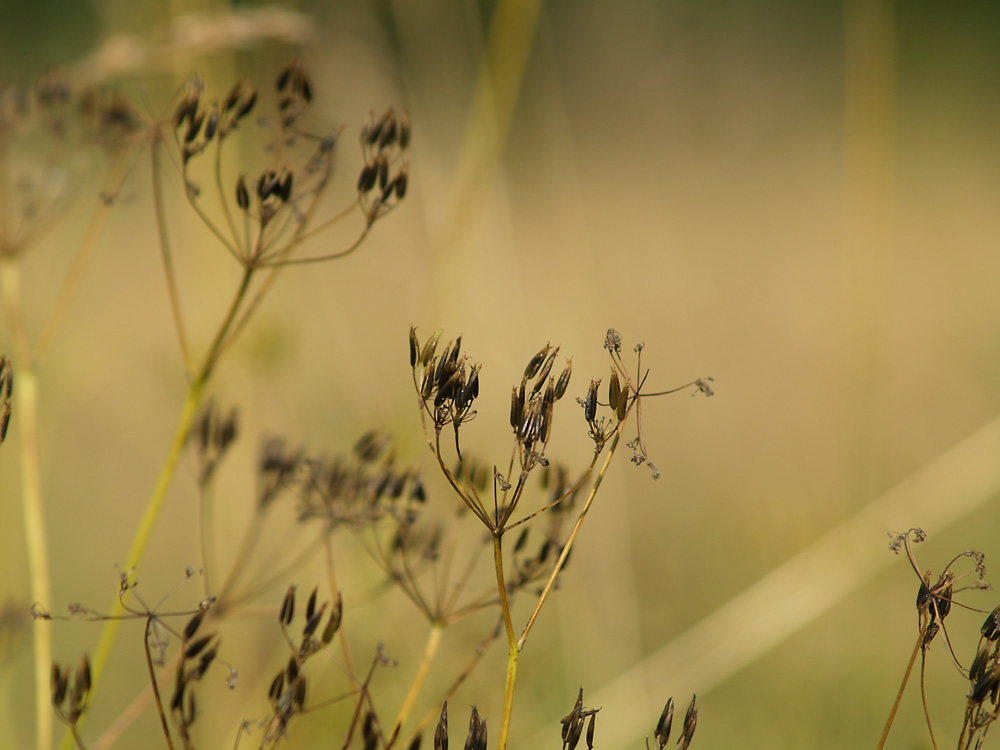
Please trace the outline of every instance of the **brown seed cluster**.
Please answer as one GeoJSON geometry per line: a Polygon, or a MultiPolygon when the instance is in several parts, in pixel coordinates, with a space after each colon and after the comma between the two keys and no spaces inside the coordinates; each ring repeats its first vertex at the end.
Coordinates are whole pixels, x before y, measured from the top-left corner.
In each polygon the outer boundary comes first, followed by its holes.
{"type": "Polygon", "coordinates": [[[51,673],[51,697],[52,705],[59,720],[71,728],[75,728],[87,706],[91,688],[91,671],[88,657],[84,654],[81,658],[80,663],[74,672],[69,666],[61,666],[57,663],[53,663],[51,673]]]}
{"type": "Polygon", "coordinates": [[[191,729],[198,717],[198,713],[194,687],[196,683],[200,682],[216,659],[221,641],[215,632],[196,637],[208,608],[200,609],[192,616],[184,628],[181,649],[181,660],[176,673],[174,693],[170,704],[171,718],[186,748],[191,746],[191,729]]]}
{"type": "Polygon", "coordinates": [[[583,690],[581,686],[575,705],[571,712],[561,719],[563,750],[575,750],[579,743],[581,738],[585,736],[587,749],[593,750],[595,730],[596,716],[600,709],[593,709],[585,708],[583,704],[583,690]]]}
{"type": "Polygon", "coordinates": [[[239,411],[234,407],[224,414],[211,399],[204,408],[194,424],[190,437],[194,444],[200,467],[198,478],[199,483],[203,488],[207,486],[213,476],[216,469],[239,434],[239,411]]]}
{"type": "Polygon", "coordinates": [[[236,84],[222,102],[216,100],[206,105],[203,101],[203,83],[199,77],[190,82],[174,110],[172,122],[180,144],[183,163],[187,164],[190,159],[201,153],[217,138],[220,142],[227,138],[253,110],[258,98],[258,91],[249,81],[243,80],[236,84]]]}
{"type": "Polygon", "coordinates": [[[357,192],[369,225],[392,208],[397,202],[405,197],[408,185],[408,163],[402,156],[409,146],[411,135],[411,127],[408,112],[397,113],[395,109],[389,107],[377,118],[372,111],[361,129],[360,140],[365,163],[358,177],[357,192]]]}
{"type": "Polygon", "coordinates": [[[461,351],[462,336],[448,343],[441,355],[436,354],[442,332],[436,332],[421,347],[418,341],[415,328],[411,327],[409,337],[410,363],[420,399],[437,432],[449,423],[457,430],[463,423],[473,418],[476,413],[472,406],[479,393],[479,373],[482,365],[471,363],[461,351]]]}
{"type": "Polygon", "coordinates": [[[415,520],[417,510],[426,500],[425,488],[418,472],[414,467],[398,467],[389,437],[381,432],[371,431],[364,434],[356,443],[350,456],[342,457],[305,459],[301,463],[303,472],[299,484],[301,492],[299,516],[300,520],[323,519],[331,526],[348,525],[358,527],[369,525],[388,515],[406,526],[415,520]]]}
{"type": "Polygon", "coordinates": [[[283,636],[291,652],[288,662],[275,676],[269,685],[268,698],[273,714],[267,729],[267,737],[272,740],[283,736],[291,719],[304,710],[307,691],[307,680],[303,669],[307,660],[331,643],[341,624],[343,612],[342,600],[339,594],[332,606],[327,602],[318,605],[318,589],[314,589],[308,599],[302,617],[301,635],[293,639],[289,629],[296,617],[296,587],[292,584],[285,594],[279,612],[279,622],[283,636]],[[320,630],[325,617],[326,623],[320,630]]]}

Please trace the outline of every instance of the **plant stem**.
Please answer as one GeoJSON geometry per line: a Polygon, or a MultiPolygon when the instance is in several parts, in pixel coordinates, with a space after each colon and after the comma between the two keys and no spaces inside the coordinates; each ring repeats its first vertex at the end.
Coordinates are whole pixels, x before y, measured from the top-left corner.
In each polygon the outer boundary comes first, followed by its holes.
{"type": "MultiPolygon", "coordinates": [[[[24,325],[19,266],[16,258],[2,258],[0,262],[0,279],[14,347],[15,399],[21,446],[21,473],[22,503],[31,592],[35,604],[46,610],[51,606],[51,574],[49,566],[40,475],[38,431],[38,382],[24,325]]],[[[52,661],[52,633],[49,624],[39,624],[33,630],[33,647],[35,696],[36,744],[40,750],[48,750],[52,743],[52,730],[49,685],[49,677],[52,661]]]]}
{"type": "Polygon", "coordinates": [[[889,714],[886,724],[878,744],[875,750],[882,750],[891,728],[896,713],[900,704],[902,696],[913,668],[917,656],[920,651],[924,638],[926,626],[922,624],[917,637],[915,645],[894,702],[889,714]]]}
{"type": "Polygon", "coordinates": [[[152,689],[162,728],[169,750],[173,750],[173,745],[166,717],[164,711],[149,647],[149,641],[150,633],[154,618],[151,616],[147,618],[144,642],[144,651],[152,689]]]}
{"type": "Polygon", "coordinates": [[[437,653],[445,626],[443,622],[434,622],[428,635],[421,663],[408,692],[402,703],[393,728],[392,735],[398,737],[409,715],[429,672],[430,667],[437,653]]]}
{"type": "Polygon", "coordinates": [[[496,530],[493,535],[494,558],[497,577],[497,583],[508,641],[508,654],[504,706],[498,743],[498,750],[505,750],[509,731],[519,651],[519,647],[513,631],[505,580],[503,571],[502,550],[502,530],[496,530]]]}
{"type": "MultiPolygon", "coordinates": [[[[200,405],[205,381],[198,377],[189,388],[171,446],[132,543],[131,549],[123,570],[127,573],[139,564],[170,485],[180,456],[200,405]]],[[[124,611],[117,595],[111,613],[100,639],[94,660],[92,697],[99,685],[122,620],[117,617],[124,611]]]]}
{"type": "Polygon", "coordinates": [[[625,424],[625,419],[619,425],[604,462],[596,478],[584,505],[542,592],[517,644],[519,651],[523,646],[526,638],[551,590],[560,571],[565,563],[577,535],[602,483],[618,444],[625,424]]]}

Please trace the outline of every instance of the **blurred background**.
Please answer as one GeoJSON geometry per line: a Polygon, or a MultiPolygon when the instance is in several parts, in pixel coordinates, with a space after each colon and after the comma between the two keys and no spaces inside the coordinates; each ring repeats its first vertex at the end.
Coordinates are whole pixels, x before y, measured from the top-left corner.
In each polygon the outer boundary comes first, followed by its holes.
{"type": "MultiPolygon", "coordinates": [[[[345,452],[372,427],[394,434],[398,461],[424,467],[432,504],[453,504],[423,442],[407,363],[406,332],[462,334],[465,351],[483,366],[478,418],[465,429],[466,449],[498,464],[509,454],[508,395],[529,358],[548,341],[573,358],[572,397],[610,372],[603,337],[614,326],[630,348],[640,341],[654,391],[713,376],[714,398],[678,394],[643,402],[644,438],[660,479],[619,455],[584,527],[570,566],[522,652],[511,747],[558,747],[560,723],[583,685],[586,705],[599,708],[597,746],[638,749],[671,694],[682,711],[695,691],[701,711],[694,747],[875,747],[916,637],[916,574],[888,549],[886,533],[920,525],[929,535],[916,554],[935,574],[966,548],[1000,556],[1000,346],[1000,251],[1000,67],[995,40],[1000,8],[983,3],[726,1],[315,3],[8,2],[0,35],[0,79],[31,82],[53,65],[118,92],[153,117],[167,109],[172,90],[199,71],[212,98],[249,76],[268,94],[282,65],[297,57],[312,74],[316,129],[345,125],[330,205],[349,203],[362,162],[356,134],[370,110],[408,108],[413,126],[408,196],[353,256],[331,264],[288,269],[211,382],[211,396],[242,411],[241,440],[217,488],[219,557],[232,556],[252,503],[257,445],[270,434],[319,453],[345,452]]],[[[40,371],[40,449],[55,613],[78,601],[100,610],[113,599],[129,544],[172,437],[186,385],[156,242],[148,158],[140,158],[114,206],[71,308],[40,371]]],[[[0,725],[14,748],[33,742],[30,599],[21,505],[17,412],[0,453],[0,660],[0,725]]],[[[370,597],[379,576],[345,533],[341,580],[359,663],[382,641],[400,666],[377,677],[390,716],[416,667],[427,625],[402,597],[370,597]]],[[[239,279],[239,268],[186,207],[177,169],[167,169],[168,208],[184,309],[196,351],[206,347],[239,279]]],[[[231,746],[241,719],[264,714],[266,683],[286,657],[269,613],[226,630],[222,644],[245,677],[236,690],[204,699],[203,747],[231,746]]],[[[72,165],[74,200],[22,262],[26,326],[37,336],[96,205],[103,172],[93,159],[72,165]]],[[[183,458],[138,578],[151,599],[165,597],[198,561],[195,462],[183,458]]],[[[140,624],[124,627],[109,669],[122,677],[101,694],[83,734],[94,741],[144,683],[140,624]]],[[[451,703],[454,743],[474,702],[495,733],[502,703],[505,648],[497,643],[451,703]]],[[[968,687],[936,642],[927,665],[928,697],[939,741],[955,741],[968,687]]],[[[465,663],[493,621],[488,615],[449,630],[418,716],[465,663]]],[[[579,470],[590,460],[585,424],[567,397],[548,454],[579,470]]],[[[886,747],[930,748],[916,684],[911,684],[886,747]]],[[[70,664],[96,647],[100,625],[52,623],[55,658],[70,664]]],[[[319,712],[293,728],[288,747],[340,746],[339,726],[319,712]]],[[[952,610],[952,642],[967,667],[983,615],[952,610]]],[[[159,729],[148,708],[117,746],[142,747],[159,729]]],[[[11,156],[19,170],[45,163],[43,145],[28,137],[11,156]]],[[[313,240],[309,252],[336,250],[359,226],[313,240]]],[[[997,594],[971,592],[965,602],[990,611],[997,594]]],[[[324,580],[319,566],[301,571],[300,591],[324,580]]],[[[189,607],[198,592],[181,587],[168,602],[189,607]]],[[[7,319],[0,326],[0,352],[12,352],[7,319]]],[[[258,602],[274,611],[284,587],[258,602]]]]}

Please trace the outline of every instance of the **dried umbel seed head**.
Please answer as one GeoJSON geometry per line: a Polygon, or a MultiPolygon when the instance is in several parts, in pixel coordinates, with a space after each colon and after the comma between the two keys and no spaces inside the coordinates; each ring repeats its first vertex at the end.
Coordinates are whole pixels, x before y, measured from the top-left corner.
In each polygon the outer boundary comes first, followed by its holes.
{"type": "Polygon", "coordinates": [[[681,740],[678,742],[679,746],[678,750],[687,750],[692,740],[696,728],[698,711],[696,707],[696,696],[693,695],[692,700],[687,710],[684,721],[681,740]]]}

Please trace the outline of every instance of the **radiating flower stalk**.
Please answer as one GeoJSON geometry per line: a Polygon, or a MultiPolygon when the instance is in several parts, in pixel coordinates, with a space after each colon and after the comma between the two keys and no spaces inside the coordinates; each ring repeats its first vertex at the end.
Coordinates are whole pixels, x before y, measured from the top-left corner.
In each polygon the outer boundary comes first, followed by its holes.
{"type": "MultiPolygon", "coordinates": [[[[493,468],[493,481],[484,488],[493,492],[492,501],[474,479],[475,470],[463,454],[459,430],[477,415],[473,405],[479,394],[481,364],[472,362],[463,351],[461,336],[441,348],[441,332],[436,332],[421,344],[414,328],[409,335],[410,362],[426,441],[447,481],[464,504],[488,531],[492,541],[496,585],[508,646],[504,701],[497,746],[502,750],[507,746],[519,655],[529,633],[571,551],[574,542],[606,474],[631,414],[641,414],[641,398],[674,392],[680,389],[651,394],[642,393],[646,373],[641,370],[641,345],[636,347],[638,380],[625,365],[621,356],[621,339],[618,333],[609,329],[605,343],[613,363],[605,402],[599,401],[600,380],[591,380],[585,396],[579,400],[594,448],[593,455],[577,481],[567,485],[559,495],[535,510],[521,510],[530,475],[551,465],[546,453],[553,429],[556,403],[566,395],[572,373],[572,361],[560,364],[560,347],[547,344],[528,360],[520,384],[512,387],[509,425],[513,432],[512,449],[505,468],[493,468]],[[571,501],[589,483],[589,488],[569,535],[557,541],[555,556],[534,609],[519,636],[515,633],[510,601],[517,578],[505,572],[503,541],[505,533],[571,501]],[[450,453],[457,459],[457,469],[450,468],[450,453]],[[602,453],[606,455],[595,475],[595,470],[602,453]]],[[[631,444],[636,464],[648,463],[640,418],[635,438],[631,444]]],[[[695,387],[710,396],[709,379],[695,381],[682,388],[695,387]]]]}
{"type": "Polygon", "coordinates": [[[900,702],[919,654],[921,659],[920,684],[922,705],[932,746],[938,748],[927,701],[925,679],[925,664],[928,650],[939,634],[943,635],[949,655],[958,672],[969,685],[964,719],[957,746],[958,750],[969,750],[983,747],[988,730],[1000,713],[1000,606],[990,612],[981,628],[976,654],[968,667],[963,665],[956,654],[945,621],[955,607],[976,611],[981,611],[957,601],[955,596],[966,590],[988,590],[992,588],[984,579],[986,573],[983,554],[970,549],[957,555],[947,564],[934,583],[931,571],[921,572],[911,546],[926,540],[926,533],[917,527],[902,533],[889,532],[891,550],[898,554],[904,551],[920,582],[916,600],[918,631],[916,641],[877,748],[881,750],[887,739],[900,702]],[[972,560],[972,568],[956,574],[956,565],[966,559],[972,560]],[[971,582],[961,586],[962,581],[971,577],[971,582]]]}

